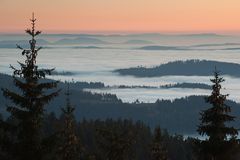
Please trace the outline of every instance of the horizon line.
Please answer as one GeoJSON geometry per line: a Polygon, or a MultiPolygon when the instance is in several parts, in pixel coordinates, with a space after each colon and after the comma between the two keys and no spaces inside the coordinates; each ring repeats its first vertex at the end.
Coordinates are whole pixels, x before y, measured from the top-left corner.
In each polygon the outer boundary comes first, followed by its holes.
{"type": "MultiPolygon", "coordinates": [[[[80,34],[85,35],[139,35],[150,34],[169,35],[210,35],[229,36],[240,36],[240,31],[238,32],[203,32],[205,31],[201,32],[195,31],[197,32],[192,31],[186,32],[185,31],[181,32],[168,32],[148,31],[138,31],[134,32],[120,31],[93,31],[95,32],[89,31],[53,31],[55,32],[49,31],[51,32],[47,31],[46,32],[42,32],[42,35],[82,35],[80,34]]],[[[25,31],[21,32],[20,31],[12,32],[1,32],[0,30],[0,35],[25,35],[25,31]]]]}

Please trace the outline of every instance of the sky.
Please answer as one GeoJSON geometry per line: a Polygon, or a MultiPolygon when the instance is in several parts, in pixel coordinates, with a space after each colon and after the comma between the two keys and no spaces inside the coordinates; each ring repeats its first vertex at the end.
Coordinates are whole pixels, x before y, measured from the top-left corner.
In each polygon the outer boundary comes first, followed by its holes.
{"type": "Polygon", "coordinates": [[[240,0],[0,0],[0,32],[3,33],[22,32],[29,24],[29,19],[33,11],[38,20],[37,22],[38,28],[48,33],[129,33],[148,32],[171,33],[223,33],[240,34],[240,0]]]}

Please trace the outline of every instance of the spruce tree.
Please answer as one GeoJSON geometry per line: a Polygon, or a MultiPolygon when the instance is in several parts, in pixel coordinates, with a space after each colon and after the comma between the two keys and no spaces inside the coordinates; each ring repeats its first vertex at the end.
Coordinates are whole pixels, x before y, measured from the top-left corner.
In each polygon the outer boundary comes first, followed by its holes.
{"type": "Polygon", "coordinates": [[[230,115],[231,107],[226,104],[226,99],[228,95],[221,94],[221,87],[222,89],[221,83],[225,81],[222,76],[220,78],[220,72],[215,69],[214,74],[214,78],[210,80],[213,84],[212,87],[212,91],[211,95],[206,98],[206,102],[211,103],[212,107],[208,109],[201,112],[201,119],[200,117],[201,122],[197,130],[200,135],[206,135],[208,138],[200,142],[200,152],[203,157],[203,159],[208,160],[230,160],[232,155],[237,148],[238,143],[236,137],[238,134],[238,130],[233,127],[229,127],[229,122],[234,121],[235,117],[230,115]]]}
{"type": "Polygon", "coordinates": [[[154,136],[153,141],[151,147],[151,160],[168,160],[167,151],[164,147],[162,141],[163,140],[160,127],[156,127],[158,128],[155,128],[154,132],[154,136]]]}
{"type": "Polygon", "coordinates": [[[64,126],[60,134],[60,142],[61,142],[60,146],[58,150],[58,159],[63,160],[76,160],[80,158],[80,151],[79,140],[77,136],[76,135],[76,131],[74,113],[75,108],[71,105],[69,95],[70,97],[69,86],[68,84],[68,89],[66,93],[64,94],[67,96],[66,101],[66,106],[63,108],[62,109],[64,121],[64,126]]]}
{"type": "Polygon", "coordinates": [[[123,132],[114,130],[114,128],[102,128],[97,130],[100,137],[98,140],[98,144],[104,155],[104,159],[109,160],[125,160],[134,159],[133,156],[135,156],[132,150],[133,145],[135,142],[131,131],[123,132]]]}
{"type": "Polygon", "coordinates": [[[42,33],[39,31],[35,31],[35,24],[36,20],[33,13],[32,19],[30,19],[32,27],[31,29],[27,29],[26,33],[32,37],[29,41],[30,47],[29,49],[23,49],[21,46],[17,45],[18,49],[22,50],[22,54],[25,58],[25,62],[18,62],[20,66],[20,70],[11,65],[10,66],[13,70],[13,74],[14,84],[19,90],[19,92],[15,92],[8,89],[2,89],[5,97],[11,100],[13,104],[7,106],[7,110],[11,115],[17,122],[16,129],[17,138],[12,147],[14,156],[16,156],[16,159],[23,160],[39,160],[43,157],[41,152],[42,148],[41,144],[42,142],[41,128],[42,126],[42,121],[46,104],[51,100],[58,95],[59,90],[54,90],[50,93],[46,93],[47,90],[52,89],[56,89],[58,81],[41,81],[41,79],[44,79],[46,75],[50,75],[53,69],[38,69],[36,59],[37,61],[38,51],[42,48],[36,46],[36,41],[35,37],[42,33]]]}

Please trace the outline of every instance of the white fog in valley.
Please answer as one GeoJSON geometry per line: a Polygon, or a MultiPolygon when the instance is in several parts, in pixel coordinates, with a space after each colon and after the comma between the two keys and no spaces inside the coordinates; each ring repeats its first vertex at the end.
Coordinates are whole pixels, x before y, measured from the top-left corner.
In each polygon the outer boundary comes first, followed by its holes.
{"type": "MultiPolygon", "coordinates": [[[[141,102],[154,102],[158,99],[167,99],[171,100],[191,95],[208,95],[212,91],[205,89],[171,88],[167,89],[159,88],[161,85],[181,83],[200,83],[211,84],[209,80],[211,76],[174,76],[146,77],[142,78],[131,76],[124,76],[112,71],[117,69],[141,66],[152,67],[172,61],[196,59],[203,60],[212,60],[216,61],[236,63],[240,64],[240,37],[211,35],[185,35],[173,36],[155,35],[103,36],[95,36],[91,35],[90,37],[102,41],[102,43],[91,42],[84,44],[76,44],[65,42],[60,40],[73,40],[80,35],[44,35],[39,38],[45,40],[50,43],[40,45],[44,48],[39,52],[38,59],[39,67],[56,68],[56,72],[70,72],[71,74],[54,76],[48,77],[56,80],[67,81],[103,82],[106,86],[117,86],[121,85],[132,86],[154,86],[158,88],[117,88],[112,87],[101,89],[85,89],[88,91],[99,93],[111,93],[116,95],[125,102],[133,102],[137,99],[141,102]],[[188,49],[147,50],[140,49],[145,46],[175,46],[188,49]]],[[[18,67],[17,61],[23,61],[23,57],[20,50],[13,47],[0,47],[0,72],[11,75],[13,71],[9,68],[9,64],[18,67]]],[[[230,94],[229,99],[240,102],[240,77],[223,76],[226,80],[223,84],[223,93],[230,94]]],[[[4,35],[0,37],[0,42],[7,41],[14,43],[19,40],[26,40],[27,36],[4,35]]],[[[82,35],[79,37],[87,37],[82,35]]]]}

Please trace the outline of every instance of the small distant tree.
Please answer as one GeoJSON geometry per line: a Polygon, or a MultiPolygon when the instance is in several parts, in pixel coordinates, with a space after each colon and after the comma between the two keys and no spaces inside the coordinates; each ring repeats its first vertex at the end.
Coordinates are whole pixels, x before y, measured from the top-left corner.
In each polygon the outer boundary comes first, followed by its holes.
{"type": "Polygon", "coordinates": [[[163,140],[161,131],[160,127],[156,127],[154,131],[154,135],[153,140],[151,146],[151,160],[168,160],[167,150],[166,149],[163,145],[163,140]]]}
{"type": "Polygon", "coordinates": [[[62,108],[64,123],[64,127],[63,127],[61,132],[60,133],[60,142],[61,142],[60,146],[58,150],[58,159],[63,160],[79,160],[81,152],[80,148],[79,141],[78,137],[76,135],[76,131],[74,113],[75,108],[71,105],[69,95],[70,97],[69,86],[68,84],[68,88],[66,94],[67,98],[66,99],[66,106],[63,108],[62,108]]]}
{"type": "Polygon", "coordinates": [[[234,121],[235,117],[228,114],[231,112],[231,107],[225,103],[227,95],[221,94],[221,84],[225,80],[220,76],[219,72],[215,69],[214,74],[214,78],[210,80],[213,84],[212,87],[212,91],[211,95],[206,98],[206,102],[211,103],[212,107],[200,113],[201,117],[201,122],[197,130],[200,135],[206,135],[207,137],[206,139],[200,142],[200,152],[204,160],[231,160],[233,153],[236,151],[238,143],[236,136],[238,135],[238,131],[236,128],[228,126],[230,122],[234,121]]]}
{"type": "Polygon", "coordinates": [[[42,33],[35,30],[35,19],[33,13],[32,19],[30,19],[33,28],[25,30],[27,31],[25,32],[31,36],[31,40],[29,40],[30,48],[28,49],[24,49],[20,46],[16,46],[22,51],[22,55],[26,58],[24,62],[18,62],[20,66],[20,70],[10,65],[13,70],[13,77],[15,86],[19,89],[19,92],[15,92],[8,89],[2,89],[4,96],[12,101],[13,105],[7,106],[7,110],[11,115],[17,122],[16,129],[17,138],[12,147],[13,153],[16,159],[23,160],[38,160],[42,159],[41,146],[42,140],[41,132],[42,122],[45,106],[48,102],[58,95],[58,91],[52,91],[52,93],[46,94],[45,92],[49,89],[53,89],[57,87],[57,81],[47,82],[39,81],[44,78],[46,74],[50,75],[53,69],[39,69],[36,63],[38,52],[41,48],[36,46],[36,42],[35,37],[42,33]]]}

